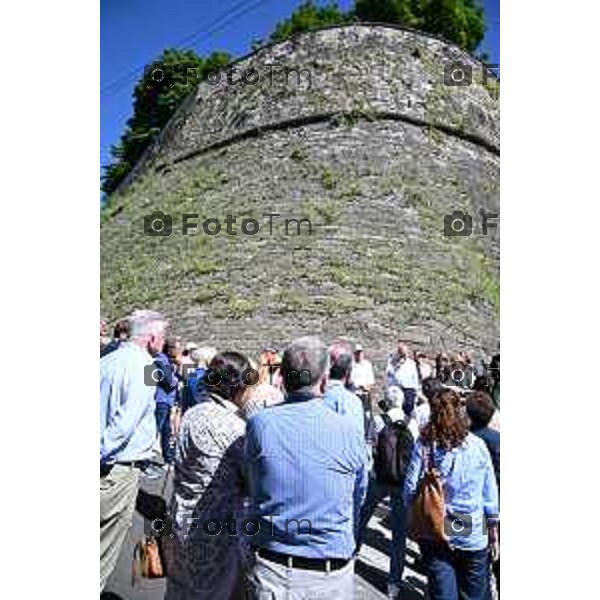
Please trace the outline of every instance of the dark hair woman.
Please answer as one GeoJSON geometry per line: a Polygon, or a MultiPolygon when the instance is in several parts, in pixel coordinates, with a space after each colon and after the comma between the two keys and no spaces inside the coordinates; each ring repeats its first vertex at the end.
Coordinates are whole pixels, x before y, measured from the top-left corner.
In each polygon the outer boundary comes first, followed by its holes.
{"type": "Polygon", "coordinates": [[[437,395],[444,391],[446,388],[438,378],[430,377],[422,380],[422,392],[429,402],[437,395]]]}
{"type": "Polygon", "coordinates": [[[415,447],[407,473],[404,491],[407,508],[411,505],[417,493],[418,484],[425,471],[425,454],[432,452],[433,466],[442,476],[446,514],[445,531],[449,542],[433,541],[419,541],[428,578],[429,596],[431,600],[456,600],[459,596],[471,600],[484,600],[489,590],[489,562],[490,542],[494,558],[497,553],[498,492],[491,459],[485,443],[469,431],[469,421],[463,401],[455,391],[447,390],[433,397],[430,402],[431,408],[430,420],[423,429],[415,447]],[[485,529],[489,528],[490,540],[485,529]]]}
{"type": "Polygon", "coordinates": [[[243,567],[246,551],[244,542],[247,538],[236,530],[236,520],[243,521],[245,496],[243,447],[246,426],[243,411],[247,396],[248,384],[252,384],[254,372],[247,357],[237,352],[221,352],[212,359],[207,371],[206,384],[209,400],[196,405],[187,410],[182,420],[175,462],[175,473],[170,511],[172,526],[171,535],[162,537],[166,560],[167,583],[165,600],[190,600],[201,598],[236,600],[243,598],[243,567]],[[234,536],[229,532],[230,526],[237,532],[234,536]]]}

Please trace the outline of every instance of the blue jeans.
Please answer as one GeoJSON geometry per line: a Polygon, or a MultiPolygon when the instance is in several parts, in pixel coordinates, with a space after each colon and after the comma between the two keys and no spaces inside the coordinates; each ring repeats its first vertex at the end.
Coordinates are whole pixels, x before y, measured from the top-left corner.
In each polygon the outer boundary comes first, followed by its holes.
{"type": "Polygon", "coordinates": [[[172,463],[174,459],[173,450],[171,447],[171,425],[170,421],[171,413],[171,406],[165,403],[157,403],[155,410],[156,424],[161,440],[161,448],[164,462],[168,464],[172,463]]]}
{"type": "Polygon", "coordinates": [[[489,585],[489,549],[470,551],[455,549],[440,544],[428,542],[422,542],[420,546],[427,575],[429,596],[430,600],[484,600],[488,599],[489,585]]]}
{"type": "Polygon", "coordinates": [[[367,526],[378,504],[387,497],[390,496],[391,512],[391,524],[392,538],[390,550],[390,571],[388,580],[390,584],[397,584],[401,583],[404,566],[406,546],[406,528],[407,518],[403,498],[401,485],[391,485],[377,482],[375,478],[371,476],[365,502],[361,510],[357,539],[357,553],[359,552],[367,526]]]}

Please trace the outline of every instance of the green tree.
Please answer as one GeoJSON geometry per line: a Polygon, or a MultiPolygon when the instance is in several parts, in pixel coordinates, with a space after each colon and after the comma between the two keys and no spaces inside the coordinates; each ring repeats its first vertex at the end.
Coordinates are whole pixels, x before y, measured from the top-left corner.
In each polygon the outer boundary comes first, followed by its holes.
{"type": "Polygon", "coordinates": [[[484,12],[479,0],[356,0],[354,13],[359,21],[373,21],[406,25],[427,32],[439,35],[452,42],[471,53],[475,51],[485,35],[485,23],[484,12]]]}
{"type": "Polygon", "coordinates": [[[404,25],[441,36],[471,53],[475,51],[485,35],[485,21],[483,9],[479,0],[356,0],[353,10],[346,13],[340,10],[337,2],[329,2],[324,5],[319,5],[313,0],[306,0],[284,21],[279,23],[269,38],[273,41],[281,41],[297,33],[321,27],[346,23],[353,21],[364,22],[377,22],[404,25]]]}
{"type": "Polygon", "coordinates": [[[211,71],[216,71],[230,62],[230,55],[218,51],[204,59],[191,50],[166,49],[160,58],[146,67],[143,75],[134,88],[133,97],[133,115],[127,122],[125,130],[118,144],[111,146],[112,162],[104,168],[101,190],[108,195],[112,193],[126,177],[146,150],[169,120],[181,103],[211,71]]]}
{"type": "Polygon", "coordinates": [[[402,24],[408,26],[417,28],[422,25],[422,21],[419,17],[415,5],[419,4],[419,0],[357,0],[355,4],[354,13],[359,21],[363,21],[387,23],[402,24]]]}
{"type": "Polygon", "coordinates": [[[341,24],[349,21],[351,16],[342,12],[336,2],[329,2],[325,5],[319,6],[312,0],[305,0],[292,14],[289,18],[284,21],[277,24],[275,29],[270,37],[271,41],[282,41],[297,33],[325,26],[341,24]]]}

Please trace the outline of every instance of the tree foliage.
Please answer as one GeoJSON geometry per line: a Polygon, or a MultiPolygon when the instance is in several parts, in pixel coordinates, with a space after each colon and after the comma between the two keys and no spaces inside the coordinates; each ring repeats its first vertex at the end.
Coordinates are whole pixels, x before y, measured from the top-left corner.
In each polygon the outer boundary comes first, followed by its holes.
{"type": "Polygon", "coordinates": [[[356,0],[354,12],[359,21],[370,21],[399,24],[409,26],[423,31],[441,36],[471,53],[475,51],[485,35],[485,23],[484,12],[479,0],[356,0]]]}
{"type": "Polygon", "coordinates": [[[329,2],[324,5],[317,5],[313,0],[305,0],[292,14],[289,18],[277,24],[275,29],[270,37],[271,41],[281,41],[288,38],[294,34],[325,26],[341,24],[350,20],[351,15],[342,12],[336,2],[329,2]]]}
{"type": "Polygon", "coordinates": [[[230,62],[230,55],[217,52],[204,59],[191,50],[166,49],[159,59],[146,67],[143,75],[136,85],[133,92],[133,115],[127,122],[125,130],[118,144],[111,146],[112,163],[104,168],[102,180],[102,191],[110,195],[125,178],[174,113],[185,97],[189,95],[209,72],[218,70],[230,62]]]}
{"type": "Polygon", "coordinates": [[[289,18],[279,23],[271,35],[271,41],[280,41],[300,32],[321,27],[346,23],[351,21],[388,23],[404,25],[441,36],[470,52],[474,52],[485,35],[485,22],[483,9],[479,0],[356,0],[354,9],[347,13],[340,10],[337,2],[329,2],[323,5],[317,3],[313,0],[305,0],[292,14],[289,18]]]}

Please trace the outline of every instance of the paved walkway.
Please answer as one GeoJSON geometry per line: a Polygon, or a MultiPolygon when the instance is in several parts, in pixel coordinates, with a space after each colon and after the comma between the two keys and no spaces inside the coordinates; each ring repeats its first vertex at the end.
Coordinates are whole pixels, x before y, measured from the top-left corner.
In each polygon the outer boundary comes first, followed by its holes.
{"type": "MultiPolygon", "coordinates": [[[[391,537],[388,520],[389,509],[386,503],[382,503],[370,522],[363,546],[356,564],[356,583],[355,600],[386,600],[386,580],[389,567],[389,560],[388,556],[391,537]]],[[[118,564],[107,584],[101,600],[163,600],[165,589],[164,580],[140,580],[132,587],[131,560],[134,542],[144,536],[144,517],[136,511],[133,524],[122,550],[118,564]]],[[[404,575],[405,588],[401,596],[401,600],[418,600],[425,598],[424,591],[425,579],[422,573],[416,568],[414,563],[417,553],[415,545],[409,540],[404,575]]],[[[142,488],[150,494],[159,494],[161,482],[142,480],[142,488]]]]}

